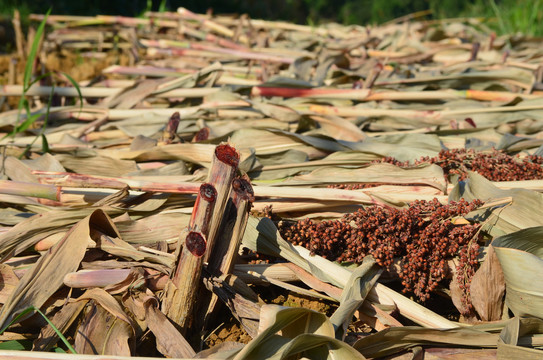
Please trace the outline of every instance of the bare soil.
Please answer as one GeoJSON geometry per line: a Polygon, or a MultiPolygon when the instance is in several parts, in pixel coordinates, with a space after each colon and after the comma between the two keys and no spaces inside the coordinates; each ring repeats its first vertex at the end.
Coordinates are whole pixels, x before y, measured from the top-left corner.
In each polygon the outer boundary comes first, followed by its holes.
{"type": "MultiPolygon", "coordinates": [[[[337,305],[326,301],[322,301],[284,290],[274,287],[266,287],[259,286],[255,290],[264,301],[268,303],[292,307],[300,307],[313,310],[331,316],[337,307],[337,305]]],[[[223,319],[223,324],[208,336],[205,342],[206,347],[210,348],[216,345],[226,342],[237,342],[245,344],[252,339],[233,317],[223,319]]]]}
{"type": "Polygon", "coordinates": [[[101,74],[102,70],[112,65],[128,66],[130,62],[129,56],[125,53],[114,51],[107,52],[104,57],[85,56],[85,54],[79,54],[61,50],[62,51],[49,53],[46,58],[46,68],[50,71],[59,72],[61,71],[66,73],[71,76],[74,80],[79,81],[91,79],[95,78],[101,74]]]}

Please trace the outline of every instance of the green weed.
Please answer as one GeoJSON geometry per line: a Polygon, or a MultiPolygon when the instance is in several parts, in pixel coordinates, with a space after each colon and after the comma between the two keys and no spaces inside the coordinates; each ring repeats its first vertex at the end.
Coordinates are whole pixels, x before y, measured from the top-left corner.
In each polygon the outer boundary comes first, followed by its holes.
{"type": "MultiPolygon", "coordinates": [[[[17,122],[12,131],[5,135],[2,140],[8,137],[15,138],[16,135],[27,130],[42,116],[41,112],[32,113],[28,99],[27,94],[31,86],[45,78],[55,76],[50,72],[32,79],[34,65],[36,60],[39,44],[45,30],[45,26],[51,9],[49,9],[37,30],[26,62],[23,77],[23,91],[18,104],[17,122]],[[22,115],[24,109],[25,114],[24,121],[22,115]]],[[[27,153],[38,138],[42,138],[42,152],[48,152],[49,148],[45,133],[49,117],[49,113],[54,92],[54,83],[48,100],[44,120],[39,133],[31,144],[28,145],[22,155],[23,156],[27,153]]],[[[79,86],[75,80],[64,72],[63,74],[72,84],[77,90],[79,96],[81,107],[82,105],[82,95],[79,86]]]]}
{"type": "Polygon", "coordinates": [[[161,0],[161,1],[158,8],[158,12],[161,13],[168,11],[169,9],[168,10],[167,0],[161,0]]]}
{"type": "MultiPolygon", "coordinates": [[[[2,329],[0,330],[0,334],[4,333],[5,330],[14,323],[21,319],[32,312],[36,312],[42,316],[45,320],[52,328],[59,337],[64,344],[73,354],[77,354],[75,350],[68,341],[65,337],[53,323],[39,309],[33,306],[30,306],[17,315],[13,320],[2,329]]],[[[3,349],[20,350],[25,350],[25,343],[15,342],[10,342],[10,344],[4,345],[3,349]]]]}
{"type": "Polygon", "coordinates": [[[521,6],[518,2],[506,1],[498,3],[494,0],[488,0],[489,5],[498,23],[500,32],[504,34],[513,34],[519,32],[531,36],[539,36],[543,35],[543,31],[538,23],[542,20],[543,16],[541,12],[541,0],[527,0],[523,1],[521,6]]]}

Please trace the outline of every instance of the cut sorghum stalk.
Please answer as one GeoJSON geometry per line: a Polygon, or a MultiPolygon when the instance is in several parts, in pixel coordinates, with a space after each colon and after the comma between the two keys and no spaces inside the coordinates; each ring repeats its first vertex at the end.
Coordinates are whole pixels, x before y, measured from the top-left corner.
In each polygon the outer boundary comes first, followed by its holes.
{"type": "Polygon", "coordinates": [[[223,143],[216,147],[212,160],[207,182],[213,185],[217,191],[217,197],[214,211],[216,215],[212,217],[207,241],[210,251],[204,255],[204,259],[207,261],[214,244],[218,236],[219,229],[232,183],[235,175],[238,169],[239,159],[239,154],[236,149],[228,144],[223,143]]]}
{"type": "MultiPolygon", "coordinates": [[[[220,227],[218,238],[209,258],[207,269],[209,273],[215,276],[230,274],[233,269],[240,245],[247,223],[251,206],[254,199],[254,193],[250,183],[247,179],[237,178],[233,180],[232,185],[220,227]]],[[[218,297],[214,294],[210,297],[206,297],[203,301],[202,311],[206,307],[204,318],[204,327],[216,313],[218,297]]]]}
{"type": "Polygon", "coordinates": [[[207,248],[207,243],[206,238],[216,202],[217,193],[214,187],[209,184],[202,184],[196,201],[188,228],[188,233],[184,240],[184,245],[180,251],[181,244],[179,244],[176,254],[180,254],[177,266],[170,281],[166,284],[164,299],[162,305],[162,310],[173,322],[177,324],[183,334],[193,321],[193,311],[194,307],[201,282],[201,275],[203,263],[203,256],[206,252],[207,248]]]}

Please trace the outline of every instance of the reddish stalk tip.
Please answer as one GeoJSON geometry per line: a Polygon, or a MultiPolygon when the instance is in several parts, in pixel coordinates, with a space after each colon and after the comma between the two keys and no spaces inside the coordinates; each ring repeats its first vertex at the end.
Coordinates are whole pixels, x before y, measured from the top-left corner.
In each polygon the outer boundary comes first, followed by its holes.
{"type": "Polygon", "coordinates": [[[467,117],[466,119],[465,117],[465,121],[469,124],[474,128],[478,128],[477,127],[475,123],[471,117],[467,117]]]}
{"type": "Polygon", "coordinates": [[[197,232],[190,232],[187,236],[185,241],[185,245],[187,249],[193,255],[197,257],[203,256],[206,250],[206,241],[203,236],[203,235],[197,232]]]}
{"type": "Polygon", "coordinates": [[[168,131],[176,132],[179,124],[181,120],[179,112],[174,112],[170,118],[169,119],[167,127],[168,131]]]}
{"type": "Polygon", "coordinates": [[[214,186],[208,183],[205,183],[201,185],[199,193],[200,197],[204,200],[211,203],[215,201],[217,196],[217,192],[214,186]]]}
{"type": "Polygon", "coordinates": [[[248,199],[252,201],[254,198],[254,191],[252,186],[248,180],[241,178],[237,178],[233,180],[232,185],[233,190],[237,193],[241,195],[243,194],[248,199]]]}
{"type": "Polygon", "coordinates": [[[215,154],[218,160],[224,163],[233,167],[237,167],[239,163],[239,154],[234,147],[227,144],[219,144],[215,150],[215,154]]]}
{"type": "Polygon", "coordinates": [[[195,135],[192,140],[192,142],[197,142],[204,141],[208,139],[210,135],[210,131],[209,127],[204,127],[198,131],[195,135]]]}

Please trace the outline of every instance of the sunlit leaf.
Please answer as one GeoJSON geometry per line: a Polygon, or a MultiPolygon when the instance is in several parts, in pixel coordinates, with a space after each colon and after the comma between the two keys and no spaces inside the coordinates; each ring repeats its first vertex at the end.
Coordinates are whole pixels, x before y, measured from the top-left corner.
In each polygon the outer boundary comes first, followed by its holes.
{"type": "Polygon", "coordinates": [[[543,317],[543,285],[540,280],[539,275],[543,269],[543,227],[534,227],[521,230],[496,238],[492,243],[504,273],[506,285],[506,303],[516,316],[528,316],[543,317]]]}

